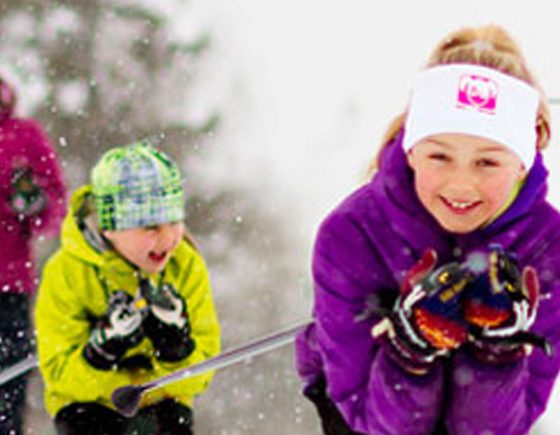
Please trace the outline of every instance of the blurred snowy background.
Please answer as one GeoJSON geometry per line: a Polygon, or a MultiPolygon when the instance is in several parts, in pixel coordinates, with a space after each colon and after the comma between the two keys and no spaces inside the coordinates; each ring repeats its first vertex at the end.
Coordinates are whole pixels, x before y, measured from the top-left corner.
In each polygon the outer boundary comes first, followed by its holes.
{"type": "MultiPolygon", "coordinates": [[[[323,215],[362,181],[367,164],[374,155],[386,125],[404,107],[410,83],[437,42],[450,30],[465,25],[494,22],[504,25],[519,42],[549,97],[560,97],[560,61],[555,52],[558,29],[552,1],[516,2],[501,0],[448,1],[441,0],[376,2],[363,0],[73,0],[0,0],[0,72],[18,84],[22,113],[36,117],[44,123],[63,160],[68,184],[73,188],[86,181],[90,167],[106,148],[149,135],[181,161],[189,192],[188,221],[209,264],[219,314],[222,322],[225,349],[308,317],[311,305],[309,258],[315,231],[323,215]]],[[[223,370],[196,404],[196,429],[199,434],[319,434],[312,407],[300,398],[290,346],[244,364],[223,370]]],[[[28,434],[53,434],[42,404],[41,379],[34,373],[28,398],[28,434]]],[[[550,199],[560,206],[559,140],[560,106],[552,106],[554,142],[545,157],[551,170],[550,199]]],[[[533,434],[560,434],[560,388],[533,434]]],[[[41,260],[56,247],[56,241],[42,240],[36,246],[41,260]]]]}

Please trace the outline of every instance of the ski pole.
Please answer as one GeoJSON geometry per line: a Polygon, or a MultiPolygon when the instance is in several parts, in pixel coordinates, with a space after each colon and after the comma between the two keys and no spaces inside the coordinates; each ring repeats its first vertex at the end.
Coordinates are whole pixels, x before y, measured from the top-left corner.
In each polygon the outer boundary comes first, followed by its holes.
{"type": "Polygon", "coordinates": [[[37,359],[35,355],[29,355],[29,356],[15,364],[5,369],[0,372],[0,386],[23,374],[28,371],[33,369],[37,367],[38,363],[37,359]]]}
{"type": "Polygon", "coordinates": [[[240,346],[224,352],[216,356],[194,365],[174,372],[155,380],[139,385],[131,385],[118,388],[112,393],[112,402],[120,413],[129,417],[135,415],[139,403],[144,393],[150,390],[161,388],[165,385],[189,378],[207,371],[220,369],[251,358],[292,342],[297,334],[313,322],[311,321],[306,321],[295,326],[286,329],[252,341],[240,346]]]}

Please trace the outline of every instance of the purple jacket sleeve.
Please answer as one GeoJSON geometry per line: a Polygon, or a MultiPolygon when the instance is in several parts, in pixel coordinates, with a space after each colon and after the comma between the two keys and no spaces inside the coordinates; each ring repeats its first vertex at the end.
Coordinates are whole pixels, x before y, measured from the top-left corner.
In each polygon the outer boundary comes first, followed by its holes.
{"type": "Polygon", "coordinates": [[[17,128],[18,138],[24,155],[33,172],[34,180],[43,191],[47,198],[47,205],[42,212],[37,215],[30,217],[29,225],[33,232],[42,232],[51,235],[57,235],[60,224],[65,214],[66,196],[66,189],[56,153],[49,140],[41,127],[34,120],[20,120],[17,128]]]}
{"type": "Polygon", "coordinates": [[[388,358],[383,349],[371,336],[371,328],[376,320],[357,322],[354,318],[363,310],[365,298],[381,288],[387,280],[387,273],[383,270],[382,259],[377,256],[374,243],[351,217],[338,213],[329,217],[321,227],[315,247],[313,265],[315,296],[316,340],[327,381],[328,393],[354,430],[364,433],[406,434],[429,433],[434,429],[442,410],[443,371],[441,366],[436,366],[425,376],[411,375],[401,369],[388,358]]]}
{"type": "Polygon", "coordinates": [[[452,381],[452,393],[447,414],[447,425],[451,433],[492,433],[508,435],[516,435],[528,433],[535,420],[544,412],[560,366],[560,356],[558,319],[560,318],[560,296],[557,290],[552,293],[552,297],[541,301],[537,321],[533,329],[549,339],[554,349],[554,356],[548,357],[539,349],[534,349],[530,356],[513,364],[494,366],[480,363],[465,352],[459,353],[454,359],[452,381]]]}

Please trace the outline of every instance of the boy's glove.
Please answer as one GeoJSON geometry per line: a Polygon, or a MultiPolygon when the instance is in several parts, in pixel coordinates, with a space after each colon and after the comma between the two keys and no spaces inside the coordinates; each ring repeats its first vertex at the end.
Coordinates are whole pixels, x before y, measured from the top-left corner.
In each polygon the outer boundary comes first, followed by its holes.
{"type": "Polygon", "coordinates": [[[473,277],[469,270],[456,263],[449,263],[434,270],[437,259],[435,250],[427,250],[420,261],[409,271],[402,284],[400,294],[391,313],[373,328],[372,332],[375,338],[388,331],[388,340],[390,344],[389,355],[409,372],[420,374],[426,373],[436,358],[449,355],[450,351],[465,343],[468,337],[467,323],[463,320],[461,302],[466,286],[473,277]]]}
{"type": "Polygon", "coordinates": [[[45,208],[47,201],[42,189],[33,182],[32,170],[28,167],[14,169],[11,181],[12,193],[9,198],[10,205],[13,211],[20,215],[27,216],[33,216],[38,214],[45,208]]]}
{"type": "Polygon", "coordinates": [[[148,303],[148,314],[144,326],[145,333],[151,340],[156,351],[156,356],[160,361],[174,362],[182,360],[191,354],[195,348],[195,343],[191,336],[191,332],[187,314],[186,302],[171,285],[165,283],[159,287],[154,287],[148,279],[143,278],[140,283],[141,293],[148,303]]]}
{"type": "Polygon", "coordinates": [[[482,272],[468,287],[464,303],[464,317],[469,324],[471,348],[475,355],[484,362],[493,363],[512,362],[526,355],[533,345],[540,347],[549,355],[552,349],[545,339],[529,332],[529,329],[535,321],[539,301],[540,289],[538,277],[534,268],[527,266],[521,272],[514,256],[506,252],[499,246],[493,246],[486,260],[483,264],[482,272]]]}
{"type": "Polygon", "coordinates": [[[106,370],[110,369],[119,362],[128,349],[138,344],[143,339],[143,331],[142,324],[146,312],[136,305],[136,301],[129,295],[121,291],[117,291],[111,295],[107,314],[100,320],[91,333],[87,344],[84,349],[83,354],[86,360],[93,366],[99,369],[106,370]]]}

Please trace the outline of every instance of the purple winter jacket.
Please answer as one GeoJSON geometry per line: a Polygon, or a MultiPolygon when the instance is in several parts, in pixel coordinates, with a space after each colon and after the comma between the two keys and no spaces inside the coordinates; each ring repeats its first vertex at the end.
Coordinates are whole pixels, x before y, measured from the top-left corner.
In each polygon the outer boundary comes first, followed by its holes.
{"type": "Polygon", "coordinates": [[[430,434],[443,423],[451,434],[525,434],[545,408],[560,366],[560,214],[545,200],[547,171],[539,154],[518,197],[505,213],[485,228],[463,235],[449,233],[442,229],[420,203],[414,191],[412,170],[408,169],[400,135],[382,151],[380,168],[370,183],[360,188],[343,201],[321,224],[314,248],[313,266],[315,323],[296,339],[297,370],[306,386],[323,376],[327,379],[327,392],[354,431],[368,434],[430,434]],[[542,296],[536,321],[532,329],[550,340],[556,352],[549,358],[538,348],[530,356],[509,365],[491,366],[476,361],[464,350],[460,350],[446,363],[438,362],[426,376],[416,376],[405,372],[389,359],[381,343],[373,339],[370,330],[379,318],[357,321],[356,317],[365,310],[367,297],[382,290],[398,289],[405,272],[419,259],[426,248],[436,248],[440,264],[461,259],[474,250],[487,250],[489,243],[497,243],[517,254],[521,266],[532,265],[537,269],[541,283],[542,296]]]}
{"type": "Polygon", "coordinates": [[[33,120],[16,118],[8,114],[1,114],[0,119],[0,276],[0,292],[31,293],[35,288],[35,272],[31,245],[32,237],[40,233],[56,235],[65,212],[65,187],[55,151],[40,126],[33,120]],[[11,181],[15,166],[29,166],[32,170],[34,182],[43,190],[47,197],[47,206],[37,215],[22,219],[9,207],[9,199],[12,192],[11,181]]]}

